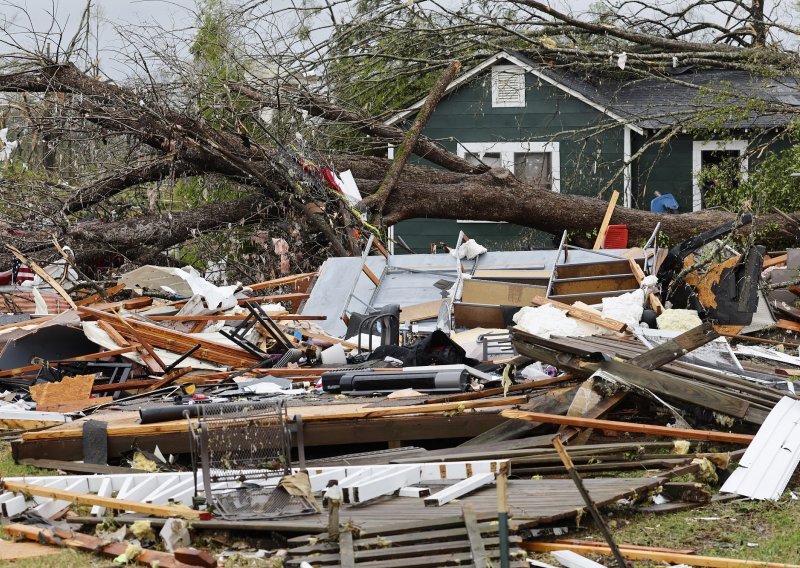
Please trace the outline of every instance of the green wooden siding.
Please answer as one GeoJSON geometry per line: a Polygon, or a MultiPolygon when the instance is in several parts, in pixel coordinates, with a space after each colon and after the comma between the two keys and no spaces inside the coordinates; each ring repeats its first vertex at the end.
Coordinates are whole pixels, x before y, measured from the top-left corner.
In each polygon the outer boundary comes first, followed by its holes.
{"type": "MultiPolygon", "coordinates": [[[[596,196],[622,164],[623,150],[623,127],[601,112],[530,74],[526,74],[526,108],[493,108],[491,104],[491,71],[487,71],[442,99],[423,133],[430,138],[437,140],[450,151],[457,152],[457,142],[469,143],[534,141],[559,143],[561,191],[565,193],[596,196]]],[[[395,233],[417,252],[429,252],[432,244],[445,243],[452,247],[461,229],[491,250],[512,250],[555,247],[561,237],[507,223],[461,223],[454,220],[432,219],[413,219],[395,225],[395,233]]],[[[623,182],[621,174],[611,187],[622,192],[623,182]]],[[[401,253],[400,246],[394,252],[401,253]]]]}

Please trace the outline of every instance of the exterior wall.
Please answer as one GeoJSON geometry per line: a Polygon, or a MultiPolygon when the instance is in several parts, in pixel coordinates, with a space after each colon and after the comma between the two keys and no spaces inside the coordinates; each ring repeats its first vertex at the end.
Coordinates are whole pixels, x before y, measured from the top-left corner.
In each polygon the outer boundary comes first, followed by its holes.
{"type": "MultiPolygon", "coordinates": [[[[760,156],[748,156],[748,170],[752,172],[767,153],[782,151],[790,145],[785,139],[771,140],[769,133],[739,130],[725,133],[710,133],[706,136],[684,133],[675,137],[666,145],[657,144],[646,149],[640,158],[632,166],[632,206],[648,210],[656,190],[663,194],[673,193],[679,204],[681,213],[693,211],[693,181],[694,177],[693,146],[695,141],[720,140],[747,140],[751,147],[769,142],[769,150],[760,156]]],[[[632,150],[634,154],[641,149],[647,139],[634,133],[632,137],[632,150]]]]}
{"type": "MultiPolygon", "coordinates": [[[[528,141],[559,142],[561,192],[595,196],[612,176],[615,168],[621,168],[623,156],[623,127],[591,106],[542,81],[530,73],[526,73],[526,108],[493,108],[491,96],[491,72],[487,71],[454,91],[439,103],[424,131],[425,135],[438,141],[450,151],[457,152],[457,142],[468,143],[528,141]]],[[[492,250],[513,250],[537,248],[551,248],[558,245],[561,235],[554,236],[511,224],[485,223],[464,223],[453,220],[431,219],[415,219],[398,223],[394,232],[417,252],[430,252],[430,244],[443,242],[453,247],[460,229],[492,250]]],[[[623,192],[623,178],[620,174],[611,188],[623,192]]]]}

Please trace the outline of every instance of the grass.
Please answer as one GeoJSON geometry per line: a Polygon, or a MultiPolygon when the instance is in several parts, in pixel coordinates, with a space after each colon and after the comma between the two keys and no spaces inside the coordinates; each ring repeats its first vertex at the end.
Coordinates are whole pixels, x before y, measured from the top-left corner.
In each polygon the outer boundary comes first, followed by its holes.
{"type": "Polygon", "coordinates": [[[51,469],[42,469],[24,465],[16,464],[13,459],[11,453],[11,445],[7,442],[0,442],[0,478],[7,477],[29,476],[33,475],[38,476],[46,476],[55,475],[57,472],[51,469]]]}
{"type": "MultiPolygon", "coordinates": [[[[680,549],[693,549],[696,554],[758,561],[800,564],[800,533],[797,529],[800,524],[800,502],[785,497],[779,501],[735,501],[713,504],[687,511],[657,515],[633,512],[629,509],[618,508],[606,519],[617,544],[625,544],[680,549]]],[[[588,527],[564,538],[583,538],[603,542],[602,534],[593,528],[591,519],[585,515],[583,525],[588,527]]],[[[586,555],[597,561],[609,565],[613,563],[608,556],[586,555]]],[[[634,566],[655,566],[656,564],[638,560],[634,566]]],[[[532,555],[547,562],[550,555],[532,555]]]]}

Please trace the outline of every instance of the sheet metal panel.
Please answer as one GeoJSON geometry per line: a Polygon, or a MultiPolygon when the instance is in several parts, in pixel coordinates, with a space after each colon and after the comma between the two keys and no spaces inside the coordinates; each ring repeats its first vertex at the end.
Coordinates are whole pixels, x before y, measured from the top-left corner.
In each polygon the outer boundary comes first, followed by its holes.
{"type": "Polygon", "coordinates": [[[775,500],[780,498],[797,466],[800,461],[800,401],[784,396],[770,413],[743,456],[738,467],[721,488],[720,492],[733,493],[760,500],[767,499],[775,500]]]}

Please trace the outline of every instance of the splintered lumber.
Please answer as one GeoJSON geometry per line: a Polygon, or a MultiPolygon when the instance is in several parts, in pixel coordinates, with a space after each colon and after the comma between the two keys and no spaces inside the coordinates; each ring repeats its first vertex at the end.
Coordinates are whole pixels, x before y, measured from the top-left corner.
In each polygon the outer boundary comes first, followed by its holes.
{"type": "Polygon", "coordinates": [[[198,358],[228,366],[239,367],[249,367],[258,362],[257,358],[241,348],[217,343],[204,339],[200,339],[187,334],[131,318],[125,320],[128,326],[122,326],[115,315],[91,308],[81,306],[78,311],[85,316],[94,317],[101,321],[106,321],[119,332],[123,335],[133,337],[129,328],[134,329],[143,338],[153,346],[179,353],[185,353],[200,343],[200,347],[193,355],[198,358]]]}
{"type": "Polygon", "coordinates": [[[312,272],[295,275],[287,276],[262,282],[246,286],[254,291],[270,289],[290,284],[296,284],[302,281],[309,281],[319,273],[315,272],[312,272]]]}
{"type": "MultiPolygon", "coordinates": [[[[653,550],[643,550],[632,547],[626,547],[622,545],[619,550],[624,557],[634,560],[645,560],[714,568],[733,568],[748,567],[771,568],[800,568],[800,565],[771,562],[694,555],[677,552],[668,552],[653,550]]],[[[523,542],[521,547],[530,552],[549,552],[563,550],[568,550],[578,553],[590,553],[610,555],[611,551],[609,547],[604,545],[583,545],[567,543],[547,542],[523,542]]]]}
{"type": "Polygon", "coordinates": [[[17,481],[5,480],[1,484],[4,490],[27,495],[43,497],[79,504],[90,505],[98,505],[105,508],[126,511],[132,511],[160,517],[176,517],[191,520],[197,520],[201,517],[199,511],[185,507],[166,505],[156,505],[129,500],[121,499],[40,486],[34,484],[17,481]]]}
{"type": "Polygon", "coordinates": [[[537,306],[550,305],[561,310],[565,311],[571,316],[577,319],[620,333],[626,332],[627,324],[609,318],[605,318],[592,310],[562,303],[557,301],[542,297],[536,297],[531,299],[531,303],[537,306]]]}
{"type": "Polygon", "coordinates": [[[60,382],[46,383],[30,386],[31,397],[37,404],[37,410],[45,411],[55,406],[68,404],[85,403],[83,407],[78,409],[86,408],[92,404],[90,397],[96,375],[80,375],[72,377],[64,377],[60,382]]]}
{"type": "Polygon", "coordinates": [[[149,342],[124,319],[119,314],[115,314],[119,323],[126,328],[129,333],[134,337],[144,351],[139,350],[141,355],[151,372],[158,373],[163,373],[166,366],[149,342]]]}
{"type": "Polygon", "coordinates": [[[165,374],[161,379],[145,389],[144,392],[150,392],[166,386],[183,376],[187,374],[193,370],[192,367],[184,367],[186,368],[177,369],[165,374]]]}
{"type": "MultiPolygon", "coordinates": [[[[77,306],[84,306],[91,305],[95,303],[99,302],[103,299],[102,295],[98,292],[80,300],[75,302],[77,306]]],[[[107,298],[111,297],[125,289],[125,284],[121,283],[103,290],[107,298]]]]}
{"type": "MultiPolygon", "coordinates": [[[[125,553],[129,545],[125,542],[106,543],[98,537],[81,533],[67,529],[52,527],[47,529],[18,523],[5,525],[4,529],[10,536],[21,537],[41,543],[45,543],[61,547],[66,547],[87,552],[98,553],[115,558],[125,553]]],[[[162,568],[182,568],[190,565],[177,561],[174,555],[169,553],[150,550],[144,550],[135,558],[134,562],[148,566],[156,565],[162,568]]]]}
{"type": "Polygon", "coordinates": [[[26,265],[44,281],[54,289],[67,303],[73,309],[77,309],[76,304],[60,284],[48,273],[36,263],[26,258],[17,248],[9,244],[5,244],[6,248],[19,260],[26,265]]]}
{"type": "Polygon", "coordinates": [[[501,415],[507,418],[518,419],[536,422],[574,426],[585,428],[595,428],[614,431],[629,432],[683,439],[683,438],[739,444],[749,444],[753,439],[753,435],[712,431],[677,428],[663,426],[597,419],[593,419],[549,414],[517,410],[502,410],[501,415]]]}
{"type": "Polygon", "coordinates": [[[610,201],[603,219],[596,239],[592,250],[598,250],[603,248],[610,221],[619,196],[619,192],[615,190],[612,194],[610,201]]]}

